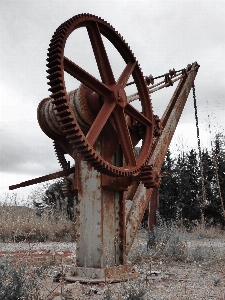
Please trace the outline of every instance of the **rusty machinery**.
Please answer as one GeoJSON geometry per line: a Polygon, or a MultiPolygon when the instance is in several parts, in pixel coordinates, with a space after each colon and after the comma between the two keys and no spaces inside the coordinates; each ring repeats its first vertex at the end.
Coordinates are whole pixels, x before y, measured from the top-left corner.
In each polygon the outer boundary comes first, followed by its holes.
{"type": "Polygon", "coordinates": [[[131,271],[131,267],[127,262],[127,257],[148,204],[150,202],[150,222],[154,223],[157,204],[157,191],[160,184],[160,170],[173,135],[199,67],[196,62],[179,71],[171,70],[167,73],[156,78],[152,76],[144,77],[137,61],[129,47],[111,25],[100,18],[89,14],[82,14],[74,17],[60,25],[55,32],[50,42],[47,61],[50,98],[43,99],[38,107],[38,119],[40,126],[47,136],[54,140],[54,145],[57,157],[63,170],[59,172],[34,179],[9,187],[13,189],[61,177],[65,177],[63,188],[65,193],[71,193],[77,197],[76,218],[77,241],[76,252],[76,264],[67,275],[67,280],[75,280],[96,282],[105,281],[116,281],[136,276],[131,271]],[[100,80],[63,55],[66,42],[71,33],[81,27],[86,28],[98,68],[100,76],[100,80]],[[171,86],[175,81],[179,81],[175,91],[161,119],[153,114],[150,94],[162,88],[171,86]],[[124,68],[118,78],[115,77],[104,43],[104,36],[115,48],[125,63],[124,68]],[[65,71],[81,83],[78,89],[67,92],[64,73],[65,71]],[[68,154],[75,160],[75,167],[70,168],[64,154],[68,154]],[[126,92],[127,87],[131,84],[136,87],[136,92],[128,96],[126,92]],[[132,101],[139,99],[141,111],[135,108],[132,101]],[[139,152],[135,147],[140,144],[139,152]],[[162,81],[154,82],[162,77],[162,81]]]}

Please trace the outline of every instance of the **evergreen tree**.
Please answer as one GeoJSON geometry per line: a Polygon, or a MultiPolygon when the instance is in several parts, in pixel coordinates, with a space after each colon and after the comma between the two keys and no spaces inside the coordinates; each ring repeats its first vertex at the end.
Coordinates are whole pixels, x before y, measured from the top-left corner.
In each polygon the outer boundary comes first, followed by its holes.
{"type": "Polygon", "coordinates": [[[214,164],[215,172],[215,176],[214,195],[215,193],[214,207],[217,213],[215,217],[217,218],[219,222],[225,224],[225,171],[225,137],[221,134],[217,134],[215,138],[214,145],[214,149],[212,149],[213,160],[214,164]]]}
{"type": "Polygon", "coordinates": [[[202,194],[201,174],[199,164],[197,152],[193,149],[186,153],[179,154],[176,159],[171,159],[171,153],[169,150],[166,156],[162,168],[161,173],[168,176],[163,176],[160,187],[159,202],[159,211],[161,216],[165,219],[175,219],[177,220],[181,218],[189,220],[200,220],[202,209],[206,221],[213,219],[214,223],[225,223],[225,216],[223,216],[225,204],[225,138],[223,134],[218,134],[215,139],[214,146],[212,153],[207,150],[202,151],[202,162],[204,181],[204,186],[206,197],[206,201],[203,201],[202,194]]]}
{"type": "Polygon", "coordinates": [[[167,220],[170,220],[175,218],[176,214],[176,209],[178,198],[178,186],[177,177],[174,166],[174,159],[171,158],[171,154],[170,150],[168,150],[161,170],[161,174],[163,175],[161,182],[159,193],[159,212],[162,217],[167,220]]]}
{"type": "Polygon", "coordinates": [[[214,192],[215,178],[215,164],[214,166],[212,155],[207,151],[209,150],[204,150],[202,153],[203,174],[204,176],[204,184],[206,195],[207,202],[214,202],[214,198],[215,196],[214,192]]]}
{"type": "Polygon", "coordinates": [[[214,219],[217,214],[218,208],[218,204],[216,200],[216,195],[215,191],[216,183],[216,170],[212,153],[210,153],[206,150],[202,152],[202,153],[203,175],[204,173],[204,185],[206,196],[206,202],[203,207],[205,221],[208,222],[212,219],[214,219]]]}
{"type": "Polygon", "coordinates": [[[196,151],[192,149],[189,153],[184,153],[178,156],[177,164],[176,166],[177,178],[179,187],[178,192],[178,202],[177,211],[178,209],[182,210],[181,215],[183,219],[192,220],[199,219],[200,215],[199,194],[199,171],[196,151]]]}
{"type": "Polygon", "coordinates": [[[218,175],[222,197],[225,202],[225,136],[221,134],[217,134],[215,140],[215,149],[214,151],[215,155],[214,157],[216,160],[218,175]]]}

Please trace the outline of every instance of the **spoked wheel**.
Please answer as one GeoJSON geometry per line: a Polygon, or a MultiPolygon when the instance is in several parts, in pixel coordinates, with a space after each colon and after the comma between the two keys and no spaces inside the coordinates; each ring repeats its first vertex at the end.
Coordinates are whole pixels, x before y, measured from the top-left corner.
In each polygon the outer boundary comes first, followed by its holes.
{"type": "Polygon", "coordinates": [[[86,14],[82,14],[72,18],[60,25],[52,37],[49,48],[47,70],[51,94],[60,126],[70,144],[80,152],[84,159],[88,161],[94,168],[103,173],[114,176],[130,176],[139,173],[140,167],[146,162],[151,150],[154,129],[152,108],[146,84],[140,68],[132,52],[121,36],[115,31],[113,27],[103,20],[95,16],[86,14]],[[64,71],[71,75],[99,96],[102,104],[96,116],[87,133],[84,134],[76,118],[67,93],[64,78],[64,71]],[[66,40],[72,32],[81,27],[86,27],[89,38],[97,64],[101,80],[99,80],[83,69],[75,62],[64,56],[64,51],[66,40]],[[113,165],[95,151],[94,146],[95,143],[106,124],[110,120],[113,124],[120,143],[125,161],[124,166],[120,167],[113,165]],[[119,77],[116,80],[103,42],[102,36],[108,39],[117,50],[125,63],[125,67],[119,77]],[[134,149],[126,116],[128,116],[138,124],[144,128],[144,134],[141,149],[138,156],[135,156],[134,149]],[[131,75],[135,83],[142,108],[142,112],[140,112],[128,103],[125,88],[131,75]]]}

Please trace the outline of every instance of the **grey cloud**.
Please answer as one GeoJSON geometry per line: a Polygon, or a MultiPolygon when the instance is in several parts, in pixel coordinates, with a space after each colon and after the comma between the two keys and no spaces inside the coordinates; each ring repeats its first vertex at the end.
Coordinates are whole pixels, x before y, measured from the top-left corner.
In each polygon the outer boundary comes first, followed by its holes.
{"type": "Polygon", "coordinates": [[[19,127],[13,131],[9,130],[4,126],[1,132],[1,145],[0,166],[1,172],[12,173],[14,172],[20,174],[36,174],[45,175],[46,172],[52,172],[57,171],[60,167],[57,162],[56,158],[54,154],[54,149],[51,140],[45,137],[44,133],[40,132],[32,132],[21,131],[21,128],[19,127]]]}

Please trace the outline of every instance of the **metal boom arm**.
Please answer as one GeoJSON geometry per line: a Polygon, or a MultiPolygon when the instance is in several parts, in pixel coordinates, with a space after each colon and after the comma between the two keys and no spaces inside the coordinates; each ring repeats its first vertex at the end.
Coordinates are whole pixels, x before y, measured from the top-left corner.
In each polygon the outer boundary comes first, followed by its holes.
{"type": "MultiPolygon", "coordinates": [[[[181,79],[164,113],[161,121],[163,126],[163,130],[161,136],[156,139],[153,146],[153,149],[149,164],[154,166],[159,172],[161,168],[163,163],[163,162],[181,115],[184,107],[198,70],[199,66],[196,62],[191,67],[190,72],[185,76],[181,79]]],[[[126,251],[128,253],[132,245],[143,216],[151,197],[154,188],[146,189],[141,182],[138,186],[133,198],[133,202],[127,216],[126,251]]]]}

